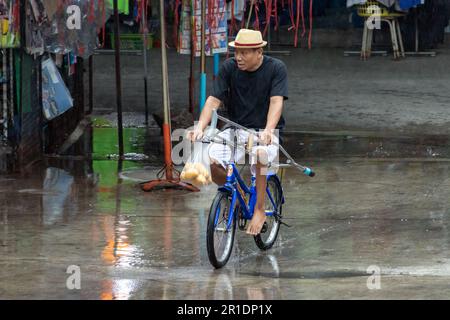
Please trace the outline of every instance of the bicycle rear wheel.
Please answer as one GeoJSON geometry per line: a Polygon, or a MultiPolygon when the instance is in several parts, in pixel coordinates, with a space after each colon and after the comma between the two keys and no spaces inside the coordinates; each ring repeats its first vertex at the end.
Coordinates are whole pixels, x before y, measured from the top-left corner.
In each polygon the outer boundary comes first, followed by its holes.
{"type": "Polygon", "coordinates": [[[228,226],[231,202],[231,196],[229,193],[219,192],[216,196],[211,206],[208,220],[207,233],[207,250],[210,263],[217,269],[224,267],[230,258],[233,247],[236,228],[236,215],[233,216],[229,229],[228,226]]]}
{"type": "Polygon", "coordinates": [[[268,192],[266,193],[265,206],[266,213],[271,211],[273,214],[267,217],[264,229],[265,231],[254,237],[257,246],[262,250],[268,250],[272,248],[278,236],[279,230],[281,225],[282,209],[282,188],[280,183],[278,179],[274,176],[269,176],[267,183],[268,192]]]}

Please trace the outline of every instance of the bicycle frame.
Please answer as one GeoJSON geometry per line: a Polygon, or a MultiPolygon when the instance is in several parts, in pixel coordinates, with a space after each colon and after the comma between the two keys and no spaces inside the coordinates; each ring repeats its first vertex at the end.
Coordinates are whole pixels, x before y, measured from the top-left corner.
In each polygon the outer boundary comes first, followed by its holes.
{"type": "MultiPolygon", "coordinates": [[[[252,174],[250,189],[244,182],[235,164],[232,163],[228,165],[227,172],[227,179],[225,185],[219,188],[219,191],[231,193],[232,197],[231,204],[228,214],[227,231],[229,230],[233,221],[235,213],[236,202],[239,202],[243,214],[242,218],[246,220],[252,220],[257,199],[256,184],[256,177],[252,174]],[[238,189],[239,186],[245,196],[249,195],[249,202],[247,205],[246,200],[238,189]]],[[[274,208],[276,208],[276,204],[272,196],[268,187],[266,187],[266,193],[274,208]]],[[[277,210],[266,212],[266,216],[274,216],[277,210]]],[[[219,215],[216,214],[215,226],[217,226],[219,215]]]]}

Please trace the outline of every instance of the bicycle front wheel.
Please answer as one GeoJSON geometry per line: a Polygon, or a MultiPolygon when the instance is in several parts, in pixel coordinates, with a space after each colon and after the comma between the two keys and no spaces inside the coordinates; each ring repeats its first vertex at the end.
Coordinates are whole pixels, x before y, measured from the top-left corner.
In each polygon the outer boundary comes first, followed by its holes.
{"type": "Polygon", "coordinates": [[[264,228],[265,232],[258,235],[254,237],[256,243],[258,247],[262,250],[268,250],[272,248],[278,236],[279,231],[281,223],[282,211],[282,188],[280,183],[278,179],[273,176],[270,176],[267,182],[267,190],[265,200],[265,209],[266,213],[270,212],[270,215],[267,215],[266,223],[264,228]]]}
{"type": "Polygon", "coordinates": [[[208,220],[207,233],[207,250],[210,263],[217,269],[225,266],[229,259],[233,248],[236,225],[236,217],[234,214],[231,220],[231,223],[228,227],[231,202],[231,196],[229,193],[219,192],[216,196],[211,206],[208,220]]]}

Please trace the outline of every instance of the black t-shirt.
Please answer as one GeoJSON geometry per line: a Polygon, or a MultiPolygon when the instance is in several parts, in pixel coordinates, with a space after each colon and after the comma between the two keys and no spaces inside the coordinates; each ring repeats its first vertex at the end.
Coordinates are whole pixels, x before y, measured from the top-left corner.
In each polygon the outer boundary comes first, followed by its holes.
{"type": "MultiPolygon", "coordinates": [[[[276,96],[282,96],[286,101],[288,98],[288,89],[287,68],[283,62],[272,57],[264,56],[263,62],[259,69],[253,72],[241,71],[238,67],[235,58],[231,58],[225,61],[220,70],[219,74],[214,83],[214,90],[212,96],[222,101],[225,105],[229,119],[245,127],[255,129],[265,129],[266,127],[270,103],[270,98],[276,96]]],[[[277,127],[280,131],[285,125],[285,121],[282,116],[277,127]]]]}

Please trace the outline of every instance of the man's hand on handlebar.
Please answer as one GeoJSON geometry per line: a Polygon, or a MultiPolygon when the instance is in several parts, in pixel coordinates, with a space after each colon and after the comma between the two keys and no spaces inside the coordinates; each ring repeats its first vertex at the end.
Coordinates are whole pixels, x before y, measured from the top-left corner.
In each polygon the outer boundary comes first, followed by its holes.
{"type": "Polygon", "coordinates": [[[271,145],[273,141],[273,130],[265,129],[264,131],[260,133],[259,138],[260,138],[260,142],[264,144],[265,145],[271,145]]]}
{"type": "Polygon", "coordinates": [[[201,128],[197,128],[193,130],[189,130],[187,133],[187,139],[188,139],[192,142],[194,142],[202,139],[204,135],[204,133],[202,129],[201,128]]]}

